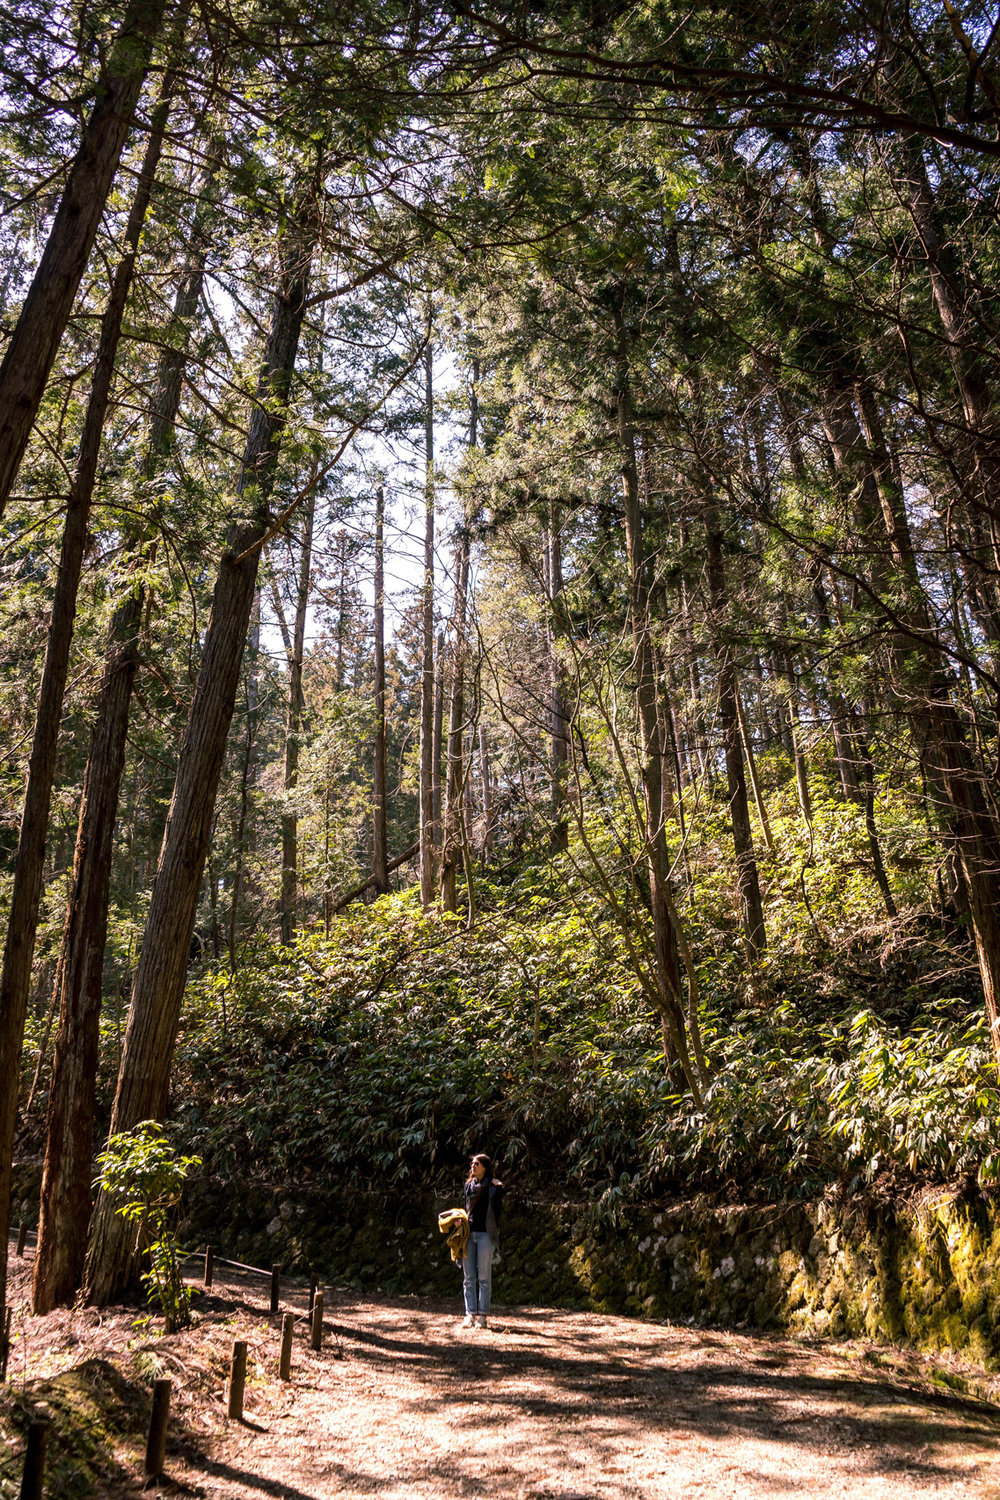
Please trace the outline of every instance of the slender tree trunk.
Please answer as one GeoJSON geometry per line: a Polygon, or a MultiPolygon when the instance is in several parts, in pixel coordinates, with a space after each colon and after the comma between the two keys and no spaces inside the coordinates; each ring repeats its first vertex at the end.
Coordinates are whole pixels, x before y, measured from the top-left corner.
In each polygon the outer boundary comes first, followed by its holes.
{"type": "Polygon", "coordinates": [[[773,834],[763,794],[750,732],[747,723],[738,682],[735,687],[734,702],[742,744],[746,759],[746,766],[765,845],[769,854],[773,856],[775,851],[773,834]]]}
{"type": "Polygon", "coordinates": [[[866,831],[875,879],[882,897],[887,916],[894,921],[898,914],[882,856],[875,814],[874,769],[870,755],[865,753],[861,763],[864,788],[864,810],[866,831]]]}
{"type": "MultiPolygon", "coordinates": [[[[466,848],[465,817],[465,682],[467,647],[467,613],[471,547],[471,515],[466,501],[455,559],[454,642],[448,730],[444,828],[442,841],[441,892],[443,909],[452,912],[457,910],[456,874],[459,861],[466,848]]],[[[469,389],[470,406],[469,449],[474,450],[478,444],[478,386],[480,367],[478,358],[474,358],[469,389]]],[[[471,894],[471,873],[466,867],[466,879],[470,892],[470,914],[474,909],[471,894]]]]}
{"type": "Polygon", "coordinates": [[[726,638],[728,597],[721,534],[716,516],[710,511],[706,518],[707,533],[706,566],[718,676],[718,702],[727,777],[728,799],[742,912],[742,921],[749,963],[756,968],[766,950],[766,937],[756,858],[751,827],[737,701],[737,680],[731,645],[726,638]]]}
{"type": "Polygon", "coordinates": [[[425,382],[425,504],[424,567],[422,593],[422,662],[421,669],[419,827],[420,857],[420,895],[423,906],[429,906],[433,900],[436,835],[434,816],[434,740],[435,676],[434,649],[434,540],[435,518],[433,368],[433,353],[429,342],[424,360],[425,382]]]}
{"type": "MultiPolygon", "coordinates": [[[[680,623],[686,649],[688,672],[688,687],[693,717],[693,737],[701,778],[711,787],[713,779],[711,765],[707,755],[707,732],[702,709],[703,697],[691,619],[690,603],[686,584],[682,577],[680,582],[681,598],[680,623]]],[[[686,534],[683,538],[685,546],[687,542],[686,534]]]]}
{"type": "Polygon", "coordinates": [[[811,833],[813,819],[811,795],[808,780],[808,765],[802,742],[802,732],[797,700],[798,685],[791,655],[786,651],[783,655],[783,676],[787,693],[787,709],[798,798],[803,820],[811,833]]]}
{"type": "MultiPolygon", "coordinates": [[[[302,679],[305,633],[310,591],[315,504],[315,483],[304,504],[302,515],[302,532],[291,655],[288,660],[289,682],[283,783],[287,800],[297,786],[304,706],[302,679]]],[[[282,849],[282,867],[280,933],[282,943],[291,944],[296,921],[298,881],[298,819],[295,811],[286,806],[281,819],[282,849]]]]}
{"type": "Polygon", "coordinates": [[[434,707],[432,749],[432,821],[434,832],[435,854],[435,873],[438,862],[439,848],[442,825],[442,790],[443,786],[442,765],[444,742],[444,705],[446,690],[446,661],[444,632],[440,631],[437,636],[434,681],[434,707]]]}
{"type": "MultiPolygon", "coordinates": [[[[187,971],[189,949],[219,782],[256,592],[260,550],[268,529],[270,499],[304,313],[313,240],[311,224],[297,245],[287,247],[281,289],[276,297],[258,390],[237,487],[237,513],[219,569],[197,683],[182,747],[134,985],[111,1125],[112,1133],[129,1129],[144,1119],[164,1118],[170,1067],[187,971]]],[[[130,1230],[110,1199],[100,1194],[95,1210],[85,1274],[85,1295],[90,1302],[105,1303],[122,1290],[131,1275],[130,1230]]]]}
{"type": "MultiPolygon", "coordinates": [[[[245,730],[243,738],[243,754],[239,780],[239,804],[233,836],[235,855],[227,929],[227,949],[230,974],[234,979],[236,974],[240,905],[242,896],[250,805],[250,789],[253,777],[256,743],[256,717],[252,686],[252,674],[248,674],[245,730]]],[[[252,654],[256,649],[256,621],[250,634],[249,649],[252,654]]]]}
{"type": "Polygon", "coordinates": [[[345,663],[347,600],[348,537],[346,531],[341,531],[338,540],[339,566],[338,573],[338,598],[335,671],[335,689],[338,694],[344,691],[346,680],[345,663]]]}
{"type": "Polygon", "coordinates": [[[686,1025],[681,993],[680,960],[665,827],[662,816],[662,748],[660,744],[655,669],[651,637],[648,593],[626,329],[619,305],[614,310],[617,337],[616,394],[629,586],[629,609],[635,656],[638,719],[642,750],[642,780],[646,825],[643,831],[650,886],[656,965],[656,978],[665,1032],[693,1097],[699,1101],[704,1070],[700,1057],[696,1015],[690,1007],[686,1025]],[[688,1027],[695,1052],[693,1060],[688,1042],[688,1027]]]}
{"type": "Polygon", "coordinates": [[[136,255],[162,147],[163,133],[175,82],[168,76],[155,116],[126,231],[124,255],[115,272],[102,321],[92,383],[64,529],[25,794],[0,986],[0,1076],[5,1082],[0,1112],[0,1306],[4,1298],[11,1162],[17,1099],[17,1081],[43,878],[46,837],[63,702],[89,518],[123,318],[134,273],[136,255]]]}
{"type": "Polygon", "coordinates": [[[376,491],[375,526],[374,641],[375,693],[375,724],[373,766],[373,878],[376,891],[381,895],[389,891],[388,866],[386,772],[386,690],[384,624],[384,490],[380,485],[376,491]]]}
{"type": "Polygon", "coordinates": [[[547,532],[548,546],[548,583],[550,599],[549,622],[549,718],[551,785],[551,811],[550,850],[557,855],[568,848],[569,826],[567,807],[569,751],[569,717],[566,700],[565,668],[559,655],[559,644],[565,630],[563,588],[561,528],[563,523],[560,508],[556,501],[550,501],[547,532]]]}
{"type": "Polygon", "coordinates": [[[483,806],[483,828],[482,845],[484,856],[492,850],[494,839],[492,786],[487,729],[485,723],[480,723],[478,737],[480,775],[483,806]]]}
{"type": "Polygon", "coordinates": [[[164,13],[164,0],[131,0],[100,83],[97,101],[88,120],[41,258],[0,367],[0,516],[9,500],[44,390],[95,240],[164,13]]]}
{"type": "Polygon", "coordinates": [[[464,734],[465,702],[466,614],[470,559],[470,539],[468,522],[462,528],[456,549],[455,572],[456,578],[453,623],[453,647],[447,742],[444,831],[441,866],[441,893],[443,910],[457,912],[456,874],[462,849],[463,790],[465,781],[464,734]]]}

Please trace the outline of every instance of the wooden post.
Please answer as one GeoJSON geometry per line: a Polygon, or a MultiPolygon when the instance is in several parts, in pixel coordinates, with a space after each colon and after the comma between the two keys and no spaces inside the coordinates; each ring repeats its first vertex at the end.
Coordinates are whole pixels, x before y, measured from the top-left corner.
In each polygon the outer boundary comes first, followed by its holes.
{"type": "Polygon", "coordinates": [[[204,1288],[211,1289],[213,1284],[214,1270],[214,1246],[208,1244],[205,1254],[204,1277],[204,1288]]]}
{"type": "Polygon", "coordinates": [[[310,1271],[309,1286],[309,1315],[312,1316],[318,1282],[316,1271],[310,1271]]]}
{"type": "Polygon", "coordinates": [[[23,1257],[27,1230],[26,1224],[24,1220],[20,1221],[17,1241],[16,1254],[18,1258],[23,1257]]]}
{"type": "Polygon", "coordinates": [[[291,1378],[291,1361],[292,1343],[295,1317],[294,1313],[288,1312],[283,1315],[279,1365],[279,1378],[288,1382],[291,1378]]]}
{"type": "Polygon", "coordinates": [[[162,1474],[164,1465],[171,1389],[172,1381],[169,1377],[154,1380],[152,1402],[145,1458],[145,1472],[147,1476],[154,1477],[162,1474]]]}
{"type": "Polygon", "coordinates": [[[45,1420],[32,1420],[29,1424],[20,1496],[20,1500],[42,1500],[49,1423],[45,1420]]]}
{"type": "Polygon", "coordinates": [[[277,1264],[273,1264],[271,1274],[270,1309],[270,1314],[276,1314],[279,1309],[280,1283],[281,1266],[277,1264]]]}
{"type": "Polygon", "coordinates": [[[6,1380],[10,1350],[11,1336],[12,1308],[5,1308],[0,1302],[0,1384],[6,1380]]]}
{"type": "Polygon", "coordinates": [[[322,1347],[323,1330],[324,1295],[322,1290],[318,1290],[315,1295],[314,1303],[312,1311],[311,1334],[311,1346],[313,1350],[320,1351],[322,1347]]]}
{"type": "Polygon", "coordinates": [[[242,1421],[243,1415],[247,1354],[247,1341],[235,1340],[233,1344],[231,1363],[228,1399],[228,1418],[242,1421]]]}

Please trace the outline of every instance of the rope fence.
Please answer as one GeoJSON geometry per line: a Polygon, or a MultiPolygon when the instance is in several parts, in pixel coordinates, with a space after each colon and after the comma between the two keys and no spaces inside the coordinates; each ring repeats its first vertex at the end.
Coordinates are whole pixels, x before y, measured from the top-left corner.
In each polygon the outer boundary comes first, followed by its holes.
{"type": "MultiPolygon", "coordinates": [[[[279,1309],[282,1267],[276,1263],[269,1270],[215,1255],[215,1246],[207,1245],[202,1249],[182,1251],[178,1257],[179,1265],[204,1258],[204,1285],[210,1289],[216,1267],[225,1267],[270,1281],[270,1316],[281,1311],[277,1372],[280,1382],[292,1381],[293,1336],[297,1325],[305,1324],[312,1351],[322,1352],[324,1335],[324,1292],[315,1271],[309,1272],[307,1312],[279,1309]]],[[[163,1475],[171,1399],[172,1381],[166,1378],[154,1380],[144,1464],[147,1483],[163,1475]]],[[[42,1500],[49,1423],[47,1419],[30,1423],[25,1453],[21,1500],[42,1500]]],[[[247,1341],[234,1339],[229,1376],[223,1395],[228,1419],[242,1422],[247,1360],[247,1341]]],[[[0,1308],[0,1381],[6,1377],[6,1356],[9,1352],[11,1308],[0,1308]]],[[[29,1239],[37,1243],[37,1233],[22,1221],[18,1227],[16,1255],[22,1258],[29,1239]]],[[[339,1340],[334,1358],[343,1357],[339,1340]]]]}

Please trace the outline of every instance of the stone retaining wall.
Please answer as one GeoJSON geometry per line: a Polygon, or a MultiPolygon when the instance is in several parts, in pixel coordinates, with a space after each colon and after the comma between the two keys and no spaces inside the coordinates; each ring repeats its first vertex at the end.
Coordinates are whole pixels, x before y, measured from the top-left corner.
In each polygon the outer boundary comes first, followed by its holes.
{"type": "MultiPolygon", "coordinates": [[[[507,1201],[499,1262],[493,1291],[497,1302],[574,1306],[687,1322],[789,1330],[844,1337],[866,1336],[933,1350],[957,1349],[989,1368],[1000,1367],[1000,1214],[988,1204],[941,1192],[904,1205],[887,1206],[862,1199],[720,1208],[691,1204],[624,1210],[617,1225],[603,1224],[588,1206],[507,1201]]],[[[192,1206],[184,1237],[214,1238],[220,1252],[263,1266],[315,1267],[329,1280],[359,1289],[459,1296],[459,1277],[436,1225],[437,1212],[455,1202],[370,1199],[347,1195],[269,1197],[259,1189],[247,1191],[229,1213],[220,1213],[203,1187],[192,1206]]]]}
{"type": "MultiPolygon", "coordinates": [[[[940,1190],[903,1205],[840,1199],[734,1207],[685,1203],[623,1210],[616,1225],[601,1221],[591,1207],[507,1199],[494,1291],[497,1303],[564,1305],[707,1325],[766,1328],[905,1343],[928,1350],[956,1349],[989,1369],[1000,1368],[1000,1208],[940,1190]]],[[[277,1261],[290,1273],[315,1268],[328,1282],[360,1290],[459,1296],[459,1276],[436,1225],[437,1212],[457,1201],[310,1192],[275,1194],[260,1186],[204,1181],[192,1185],[179,1238],[187,1245],[214,1243],[219,1255],[266,1267],[277,1261]]],[[[20,1173],[15,1183],[14,1216],[37,1222],[36,1174],[20,1173]]]]}

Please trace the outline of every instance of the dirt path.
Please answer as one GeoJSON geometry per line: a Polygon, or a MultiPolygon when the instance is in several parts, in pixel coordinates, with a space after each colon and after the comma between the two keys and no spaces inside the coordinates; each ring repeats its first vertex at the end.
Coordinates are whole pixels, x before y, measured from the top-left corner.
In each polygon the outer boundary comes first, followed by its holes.
{"type": "MultiPolygon", "coordinates": [[[[296,1337],[291,1384],[277,1381],[277,1319],[268,1318],[263,1280],[223,1271],[193,1330],[164,1339],[136,1326],[136,1312],[59,1312],[46,1319],[17,1318],[12,1380],[22,1387],[90,1356],[142,1375],[171,1374],[175,1390],[168,1476],[146,1495],[192,1494],[219,1500],[318,1500],[376,1494],[389,1500],[411,1497],[635,1497],[642,1500],[774,1496],[899,1500],[916,1495],[1000,1498],[1000,1408],[933,1387],[929,1363],[901,1353],[649,1324],[623,1318],[539,1309],[502,1309],[485,1333],[459,1330],[456,1305],[425,1298],[367,1300],[349,1293],[328,1293],[325,1348],[311,1353],[302,1318],[296,1337]],[[245,1424],[227,1423],[222,1402],[231,1342],[245,1336],[250,1348],[245,1424]]],[[[96,1493],[111,1500],[140,1493],[141,1450],[134,1437],[118,1443],[96,1493]]],[[[305,1290],[296,1286],[281,1305],[305,1313],[305,1290]]]]}

